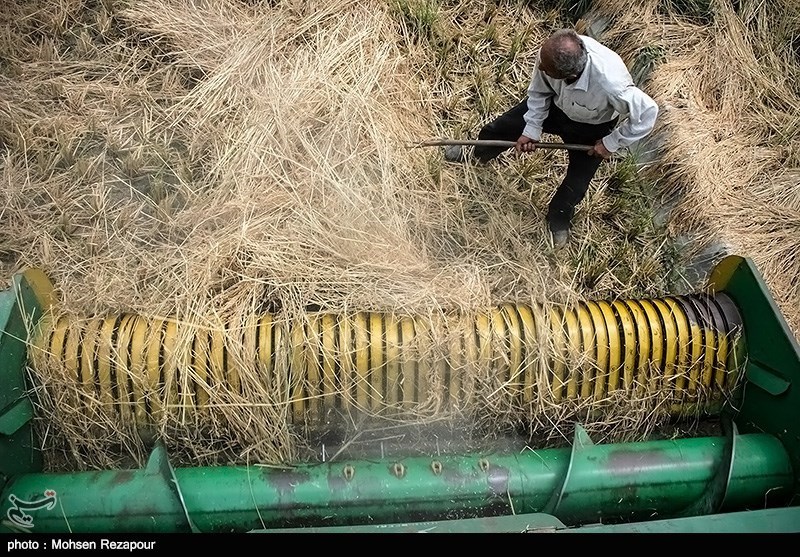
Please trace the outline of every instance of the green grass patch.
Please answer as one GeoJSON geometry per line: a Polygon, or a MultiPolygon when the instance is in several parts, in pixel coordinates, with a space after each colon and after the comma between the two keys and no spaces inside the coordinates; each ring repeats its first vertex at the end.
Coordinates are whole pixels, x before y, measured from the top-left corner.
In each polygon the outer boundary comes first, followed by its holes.
{"type": "Polygon", "coordinates": [[[714,0],[662,0],[659,4],[659,10],[665,14],[676,14],[691,20],[697,24],[710,25],[714,20],[714,8],[713,4],[714,0]]]}
{"type": "Polygon", "coordinates": [[[431,39],[437,32],[440,21],[440,3],[436,0],[392,0],[389,5],[394,14],[400,18],[405,24],[411,33],[419,39],[431,39]]]}

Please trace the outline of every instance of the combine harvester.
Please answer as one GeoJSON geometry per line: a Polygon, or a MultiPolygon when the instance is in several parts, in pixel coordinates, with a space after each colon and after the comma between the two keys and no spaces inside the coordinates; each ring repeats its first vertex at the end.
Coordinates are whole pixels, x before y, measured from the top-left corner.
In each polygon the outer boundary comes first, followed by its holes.
{"type": "MultiPolygon", "coordinates": [[[[241,532],[800,532],[800,348],[751,260],[731,255],[714,267],[706,290],[693,295],[638,300],[590,301],[545,312],[540,308],[507,303],[478,317],[449,356],[495,367],[505,388],[521,402],[530,401],[545,376],[555,400],[598,400],[619,389],[674,389],[674,414],[711,415],[721,424],[719,436],[654,439],[641,442],[597,444],[576,424],[573,443],[533,451],[523,446],[476,452],[391,455],[272,467],[252,466],[173,467],[163,445],[156,443],[143,469],[45,473],[33,423],[35,385],[26,384],[36,349],[63,360],[65,369],[99,401],[128,400],[125,419],[144,424],[161,410],[147,393],[164,392],[163,378],[181,375],[180,365],[165,375],[163,353],[176,341],[175,322],[123,315],[85,322],[78,328],[61,319],[54,323],[46,317],[54,298],[48,278],[35,269],[20,273],[0,299],[0,517],[0,531],[68,533],[241,532]],[[546,331],[565,358],[554,358],[545,374],[526,363],[546,331]],[[156,329],[164,346],[144,348],[142,339],[156,329]],[[573,353],[587,354],[592,366],[569,362],[573,353]]],[[[268,370],[282,354],[289,359],[292,389],[291,420],[312,420],[352,402],[370,405],[368,388],[394,404],[418,401],[434,376],[451,398],[462,391],[459,375],[438,364],[404,357],[412,338],[424,335],[425,321],[362,313],[348,318],[323,313],[300,325],[277,326],[268,315],[253,317],[241,340],[268,370]],[[344,376],[360,378],[352,399],[341,398],[338,389],[344,376]],[[320,354],[344,354],[338,362],[320,354]]],[[[209,383],[223,381],[235,388],[239,379],[212,332],[195,337],[191,367],[209,383]]],[[[202,412],[207,395],[183,375],[182,388],[172,388],[174,402],[202,412]]]]}

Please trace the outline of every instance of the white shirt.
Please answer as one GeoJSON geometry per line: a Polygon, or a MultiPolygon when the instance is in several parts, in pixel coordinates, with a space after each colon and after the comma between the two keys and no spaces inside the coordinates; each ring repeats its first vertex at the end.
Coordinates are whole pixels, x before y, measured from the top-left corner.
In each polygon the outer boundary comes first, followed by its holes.
{"type": "Polygon", "coordinates": [[[563,80],[551,78],[539,69],[540,53],[537,58],[528,92],[528,110],[524,117],[526,125],[522,134],[534,140],[540,140],[544,121],[548,114],[550,102],[554,102],[569,118],[577,122],[596,124],[610,121],[615,117],[619,117],[619,125],[608,135],[602,138],[603,145],[612,153],[633,143],[649,134],[653,130],[658,112],[657,103],[633,84],[632,78],[622,59],[614,52],[590,37],[580,35],[587,49],[588,61],[579,79],[570,85],[563,80]]]}

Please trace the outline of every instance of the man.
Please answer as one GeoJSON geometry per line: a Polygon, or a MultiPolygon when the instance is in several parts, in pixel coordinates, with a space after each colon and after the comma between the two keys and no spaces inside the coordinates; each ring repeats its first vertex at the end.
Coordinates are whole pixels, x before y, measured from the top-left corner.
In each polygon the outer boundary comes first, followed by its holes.
{"type": "MultiPolygon", "coordinates": [[[[614,52],[593,39],[568,29],[560,29],[544,41],[538,54],[526,99],[482,128],[478,139],[496,139],[516,142],[516,152],[521,153],[535,150],[543,132],[559,135],[564,142],[591,145],[590,151],[568,151],[568,165],[565,177],[548,205],[547,220],[554,246],[561,247],[567,243],[575,208],[585,196],[590,182],[603,160],[649,134],[653,129],[659,109],[654,100],[634,85],[630,74],[621,58],[614,52]]],[[[473,154],[485,164],[503,152],[504,148],[477,146],[473,154]]],[[[462,159],[462,153],[450,151],[444,155],[450,160],[462,159]]]]}

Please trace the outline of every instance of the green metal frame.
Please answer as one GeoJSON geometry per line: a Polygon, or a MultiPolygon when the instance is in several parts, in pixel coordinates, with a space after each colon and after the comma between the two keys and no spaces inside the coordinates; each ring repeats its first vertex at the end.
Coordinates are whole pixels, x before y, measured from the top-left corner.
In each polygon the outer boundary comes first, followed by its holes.
{"type": "Polygon", "coordinates": [[[596,522],[625,522],[691,515],[697,502],[708,499],[708,488],[720,468],[728,481],[708,509],[714,513],[727,501],[736,501],[738,508],[761,503],[768,493],[790,490],[794,475],[783,445],[770,434],[737,435],[736,451],[729,464],[726,460],[726,439],[714,437],[596,445],[579,429],[579,440],[570,448],[517,452],[381,459],[299,465],[284,469],[254,466],[171,468],[165,451],[158,446],[145,469],[51,474],[24,474],[12,480],[1,495],[0,516],[16,516],[16,525],[29,525],[32,532],[244,532],[262,528],[357,525],[418,520],[462,519],[543,512],[570,526],[596,522]]]}
{"type": "Polygon", "coordinates": [[[34,415],[34,406],[26,383],[27,343],[29,332],[38,322],[43,313],[52,304],[53,296],[52,286],[44,274],[35,269],[13,276],[11,288],[0,292],[0,490],[14,475],[39,471],[42,467],[42,458],[36,444],[31,421],[34,415]]]}
{"type": "Polygon", "coordinates": [[[764,279],[751,259],[738,256],[729,256],[718,264],[709,276],[709,291],[714,292],[725,292],[738,306],[744,322],[744,344],[747,348],[747,359],[745,365],[745,378],[735,399],[728,407],[741,432],[762,432],[772,434],[782,442],[790,456],[795,473],[794,504],[800,504],[800,346],[779,309],[764,279]]]}

